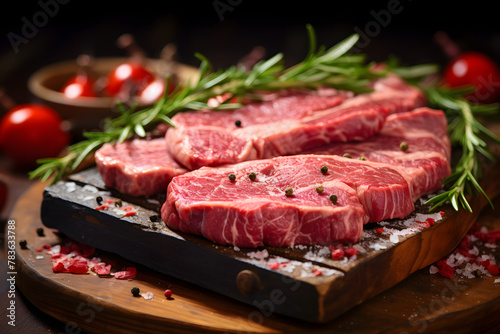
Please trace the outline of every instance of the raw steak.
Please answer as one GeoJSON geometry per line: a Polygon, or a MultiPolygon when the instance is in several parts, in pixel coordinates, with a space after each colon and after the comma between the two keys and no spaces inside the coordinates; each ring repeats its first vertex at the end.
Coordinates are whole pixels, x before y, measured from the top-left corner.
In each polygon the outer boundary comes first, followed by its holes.
{"type": "Polygon", "coordinates": [[[175,178],[168,188],[166,203],[162,206],[162,219],[172,228],[186,232],[201,235],[215,242],[243,247],[274,246],[292,246],[296,244],[328,244],[335,241],[358,241],[364,224],[391,218],[404,218],[414,210],[413,202],[423,195],[440,189],[442,180],[450,174],[450,142],[447,136],[447,121],[443,112],[426,108],[419,108],[413,111],[390,115],[380,133],[363,142],[335,143],[310,151],[311,155],[302,155],[247,162],[215,168],[202,168],[175,178]],[[334,205],[329,199],[330,194],[337,195],[337,201],[334,205]],[[291,187],[294,195],[287,197],[284,190],[291,187]],[[409,147],[405,152],[401,150],[401,142],[406,142],[409,147]],[[252,182],[247,176],[253,172],[258,176],[252,182]],[[320,168],[324,165],[328,167],[328,172],[322,175],[320,168]],[[230,172],[236,175],[235,181],[228,180],[230,172]],[[316,189],[320,184],[324,189],[320,195],[316,189]],[[338,156],[349,153],[350,158],[338,156]]]}
{"type": "Polygon", "coordinates": [[[345,158],[337,156],[299,155],[246,162],[214,168],[206,167],[174,178],[168,188],[167,199],[162,208],[162,218],[169,227],[185,232],[201,235],[217,243],[235,245],[240,247],[277,246],[292,246],[296,244],[328,244],[335,241],[357,241],[362,234],[363,224],[390,218],[403,218],[414,210],[412,190],[404,176],[390,165],[345,158]],[[291,186],[294,195],[288,197],[285,192],[291,186]],[[237,178],[232,182],[227,176],[233,172],[237,178]],[[329,167],[325,175],[320,169],[323,165],[329,167]],[[249,173],[257,173],[254,181],[249,179],[249,173]],[[337,195],[335,203],[330,200],[331,195],[337,195]],[[317,186],[323,186],[323,192],[318,193],[317,186]]]}
{"type": "Polygon", "coordinates": [[[391,76],[373,82],[374,92],[363,94],[347,99],[348,93],[329,90],[314,92],[296,92],[278,97],[272,100],[259,103],[253,103],[236,110],[221,112],[193,112],[178,114],[173,118],[176,128],[168,132],[166,138],[169,149],[177,161],[189,169],[194,169],[204,166],[215,166],[223,164],[301,153],[305,150],[333,142],[345,142],[351,140],[363,140],[380,131],[388,114],[410,110],[425,104],[425,97],[421,91],[407,84],[398,77],[391,76]],[[235,125],[235,121],[241,121],[240,126],[235,125]]]}
{"type": "Polygon", "coordinates": [[[168,151],[164,138],[159,138],[150,140],[142,139],[136,139],[119,144],[114,145],[106,144],[95,153],[95,160],[99,171],[106,186],[114,188],[123,193],[135,196],[142,196],[151,195],[166,191],[169,182],[175,176],[187,172],[187,170],[178,164],[171,156],[168,151]]]}
{"type": "Polygon", "coordinates": [[[354,159],[363,157],[370,161],[385,163],[399,167],[407,178],[413,189],[413,201],[417,200],[422,194],[433,192],[442,187],[442,180],[450,174],[450,160],[451,150],[450,143],[447,133],[447,121],[444,112],[427,108],[419,108],[413,111],[396,114],[388,116],[382,130],[376,135],[363,142],[336,143],[317,148],[306,152],[311,154],[340,155],[348,154],[354,159]],[[404,153],[399,146],[404,142],[409,146],[404,153]]]}

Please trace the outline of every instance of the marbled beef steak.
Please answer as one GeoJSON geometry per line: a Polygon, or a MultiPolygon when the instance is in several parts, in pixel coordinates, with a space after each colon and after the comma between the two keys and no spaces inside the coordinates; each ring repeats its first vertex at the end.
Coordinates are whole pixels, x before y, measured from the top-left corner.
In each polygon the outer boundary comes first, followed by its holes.
{"type": "Polygon", "coordinates": [[[443,112],[420,107],[414,111],[390,115],[381,133],[362,142],[329,145],[310,153],[317,154],[281,157],[247,162],[214,168],[206,167],[174,178],[168,187],[167,200],[162,208],[162,217],[169,227],[189,233],[201,235],[215,242],[243,247],[274,246],[292,246],[296,244],[327,244],[337,241],[355,242],[359,239],[364,224],[392,218],[404,218],[414,210],[413,202],[423,195],[441,188],[441,180],[449,175],[450,143],[446,135],[446,119],[443,112]],[[249,178],[250,173],[256,173],[255,181],[249,178]],[[292,196],[286,196],[287,189],[292,189],[292,196]],[[329,169],[325,174],[321,170],[322,165],[329,169]],[[406,142],[407,147],[401,150],[401,142],[406,142]],[[235,179],[231,180],[228,174],[234,174],[235,179]],[[339,156],[349,153],[350,158],[339,156]],[[365,160],[355,159],[362,156],[365,160]]]}

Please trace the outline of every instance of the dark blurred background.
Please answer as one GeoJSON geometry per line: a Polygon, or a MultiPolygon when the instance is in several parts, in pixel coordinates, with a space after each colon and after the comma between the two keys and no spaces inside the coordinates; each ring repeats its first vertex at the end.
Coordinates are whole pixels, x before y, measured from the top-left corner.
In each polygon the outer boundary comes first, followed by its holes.
{"type": "MultiPolygon", "coordinates": [[[[208,57],[216,68],[224,68],[234,64],[255,46],[260,45],[266,49],[268,58],[278,52],[283,52],[288,66],[301,60],[307,52],[308,42],[305,26],[309,22],[315,27],[319,43],[331,46],[356,31],[362,35],[359,47],[360,51],[367,54],[369,60],[382,61],[393,55],[397,56],[405,66],[430,62],[444,65],[450,60],[432,37],[438,31],[446,31],[463,51],[472,50],[483,51],[500,64],[500,26],[498,22],[498,13],[492,1],[457,2],[445,1],[390,0],[365,2],[355,1],[267,1],[255,0],[155,1],[145,0],[132,2],[95,0],[43,0],[17,1],[3,1],[0,11],[0,86],[18,103],[36,102],[27,87],[27,80],[36,70],[55,62],[75,59],[80,53],[88,53],[98,57],[126,56],[124,51],[116,47],[115,41],[122,33],[131,33],[150,58],[158,57],[162,48],[168,43],[175,43],[178,49],[177,60],[197,67],[199,61],[192,55],[197,51],[208,57]]],[[[19,332],[59,332],[64,330],[64,325],[40,312],[20,294],[21,302],[17,309],[18,323],[24,326],[19,332]]],[[[17,198],[30,184],[24,171],[14,175],[12,169],[4,171],[9,164],[0,158],[0,181],[7,180],[10,194],[4,213],[8,211],[17,198]]],[[[6,296],[7,283],[0,287],[1,296],[6,296]]],[[[0,117],[6,111],[0,107],[0,117]]],[[[4,297],[0,305],[7,305],[4,297]]]]}
{"type": "Polygon", "coordinates": [[[447,58],[433,39],[435,31],[445,30],[463,50],[477,50],[485,52],[496,60],[500,60],[500,31],[497,11],[487,1],[453,2],[394,0],[362,2],[356,1],[265,1],[255,0],[153,1],[145,0],[136,2],[80,0],[34,0],[4,3],[1,13],[0,62],[0,83],[19,103],[32,101],[33,97],[28,94],[25,80],[37,69],[53,62],[73,59],[84,52],[97,56],[125,56],[124,51],[116,48],[115,39],[124,32],[132,33],[140,45],[150,57],[157,57],[165,44],[172,42],[178,46],[178,61],[198,66],[194,52],[201,52],[211,60],[216,68],[230,66],[257,45],[265,46],[267,57],[283,51],[288,64],[296,63],[305,55],[307,48],[306,24],[311,23],[316,28],[319,43],[330,46],[354,32],[364,33],[361,51],[368,54],[370,60],[384,60],[391,54],[399,57],[403,64],[410,65],[425,62],[446,63],[447,58]],[[27,29],[30,22],[36,30],[27,29]]]}

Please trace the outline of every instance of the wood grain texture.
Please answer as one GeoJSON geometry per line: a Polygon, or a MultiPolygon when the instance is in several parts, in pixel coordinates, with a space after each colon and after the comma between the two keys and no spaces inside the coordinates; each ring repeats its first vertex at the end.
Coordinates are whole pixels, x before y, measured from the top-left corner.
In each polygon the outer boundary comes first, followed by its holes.
{"type": "MultiPolygon", "coordinates": [[[[449,280],[438,275],[430,275],[427,268],[413,273],[406,280],[368,300],[333,321],[323,324],[314,324],[285,317],[241,303],[186,282],[161,274],[102,251],[98,255],[107,261],[115,261],[117,267],[135,265],[139,273],[134,280],[121,281],[113,278],[100,278],[96,275],[53,274],[48,255],[41,259],[36,259],[41,254],[33,250],[44,244],[60,243],[60,236],[45,228],[45,237],[36,236],[36,228],[41,227],[39,204],[42,199],[43,184],[38,183],[18,201],[12,216],[16,221],[16,232],[19,239],[26,239],[30,248],[26,250],[17,250],[18,286],[33,304],[48,314],[67,323],[69,329],[80,329],[93,333],[153,333],[166,332],[179,333],[204,332],[249,333],[300,333],[306,331],[312,333],[348,332],[367,333],[379,332],[390,333],[412,332],[416,333],[437,332],[469,333],[490,330],[492,334],[500,325],[497,315],[500,310],[500,290],[493,277],[449,280]],[[150,291],[155,295],[153,300],[131,297],[130,288],[138,286],[143,292],[150,291]],[[167,287],[174,291],[173,300],[167,300],[162,294],[167,287]]],[[[478,218],[480,223],[492,229],[500,229],[500,219],[495,211],[488,210],[478,218]]],[[[494,204],[500,207],[500,199],[494,204]]]]}

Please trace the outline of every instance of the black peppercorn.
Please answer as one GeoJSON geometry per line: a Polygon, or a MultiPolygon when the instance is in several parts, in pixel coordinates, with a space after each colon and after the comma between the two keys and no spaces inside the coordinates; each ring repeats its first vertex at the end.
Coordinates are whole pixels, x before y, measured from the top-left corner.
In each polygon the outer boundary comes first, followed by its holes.
{"type": "Polygon", "coordinates": [[[236,177],[237,176],[233,173],[230,173],[228,176],[229,180],[231,181],[235,181],[236,177]]]}
{"type": "Polygon", "coordinates": [[[131,290],[132,295],[135,297],[140,297],[140,289],[137,287],[133,287],[131,290]]]}
{"type": "Polygon", "coordinates": [[[253,172],[248,175],[248,176],[251,181],[255,181],[256,177],[256,173],[253,172]]]}
{"type": "Polygon", "coordinates": [[[336,204],[337,200],[337,196],[333,194],[332,194],[329,199],[330,199],[330,201],[334,204],[336,204]]]}
{"type": "Polygon", "coordinates": [[[153,222],[159,222],[160,220],[160,216],[156,215],[152,215],[151,217],[150,215],[150,221],[153,222]]]}
{"type": "Polygon", "coordinates": [[[237,127],[241,127],[242,124],[240,120],[236,120],[235,123],[235,124],[237,127]]]}
{"type": "Polygon", "coordinates": [[[321,172],[321,173],[326,174],[328,172],[328,168],[327,166],[323,166],[320,168],[321,172]]]}
{"type": "Polygon", "coordinates": [[[97,198],[96,196],[96,201],[98,205],[101,205],[103,201],[103,197],[102,196],[98,196],[97,198]]]}
{"type": "Polygon", "coordinates": [[[27,249],[27,241],[25,240],[21,240],[20,242],[19,240],[19,244],[21,248],[22,249],[27,249]]]}
{"type": "Polygon", "coordinates": [[[408,146],[407,142],[402,142],[401,141],[400,146],[401,151],[406,152],[408,150],[409,146],[408,146]]]}
{"type": "Polygon", "coordinates": [[[42,228],[37,228],[36,232],[38,236],[43,237],[45,236],[44,231],[44,229],[42,228]]]}

